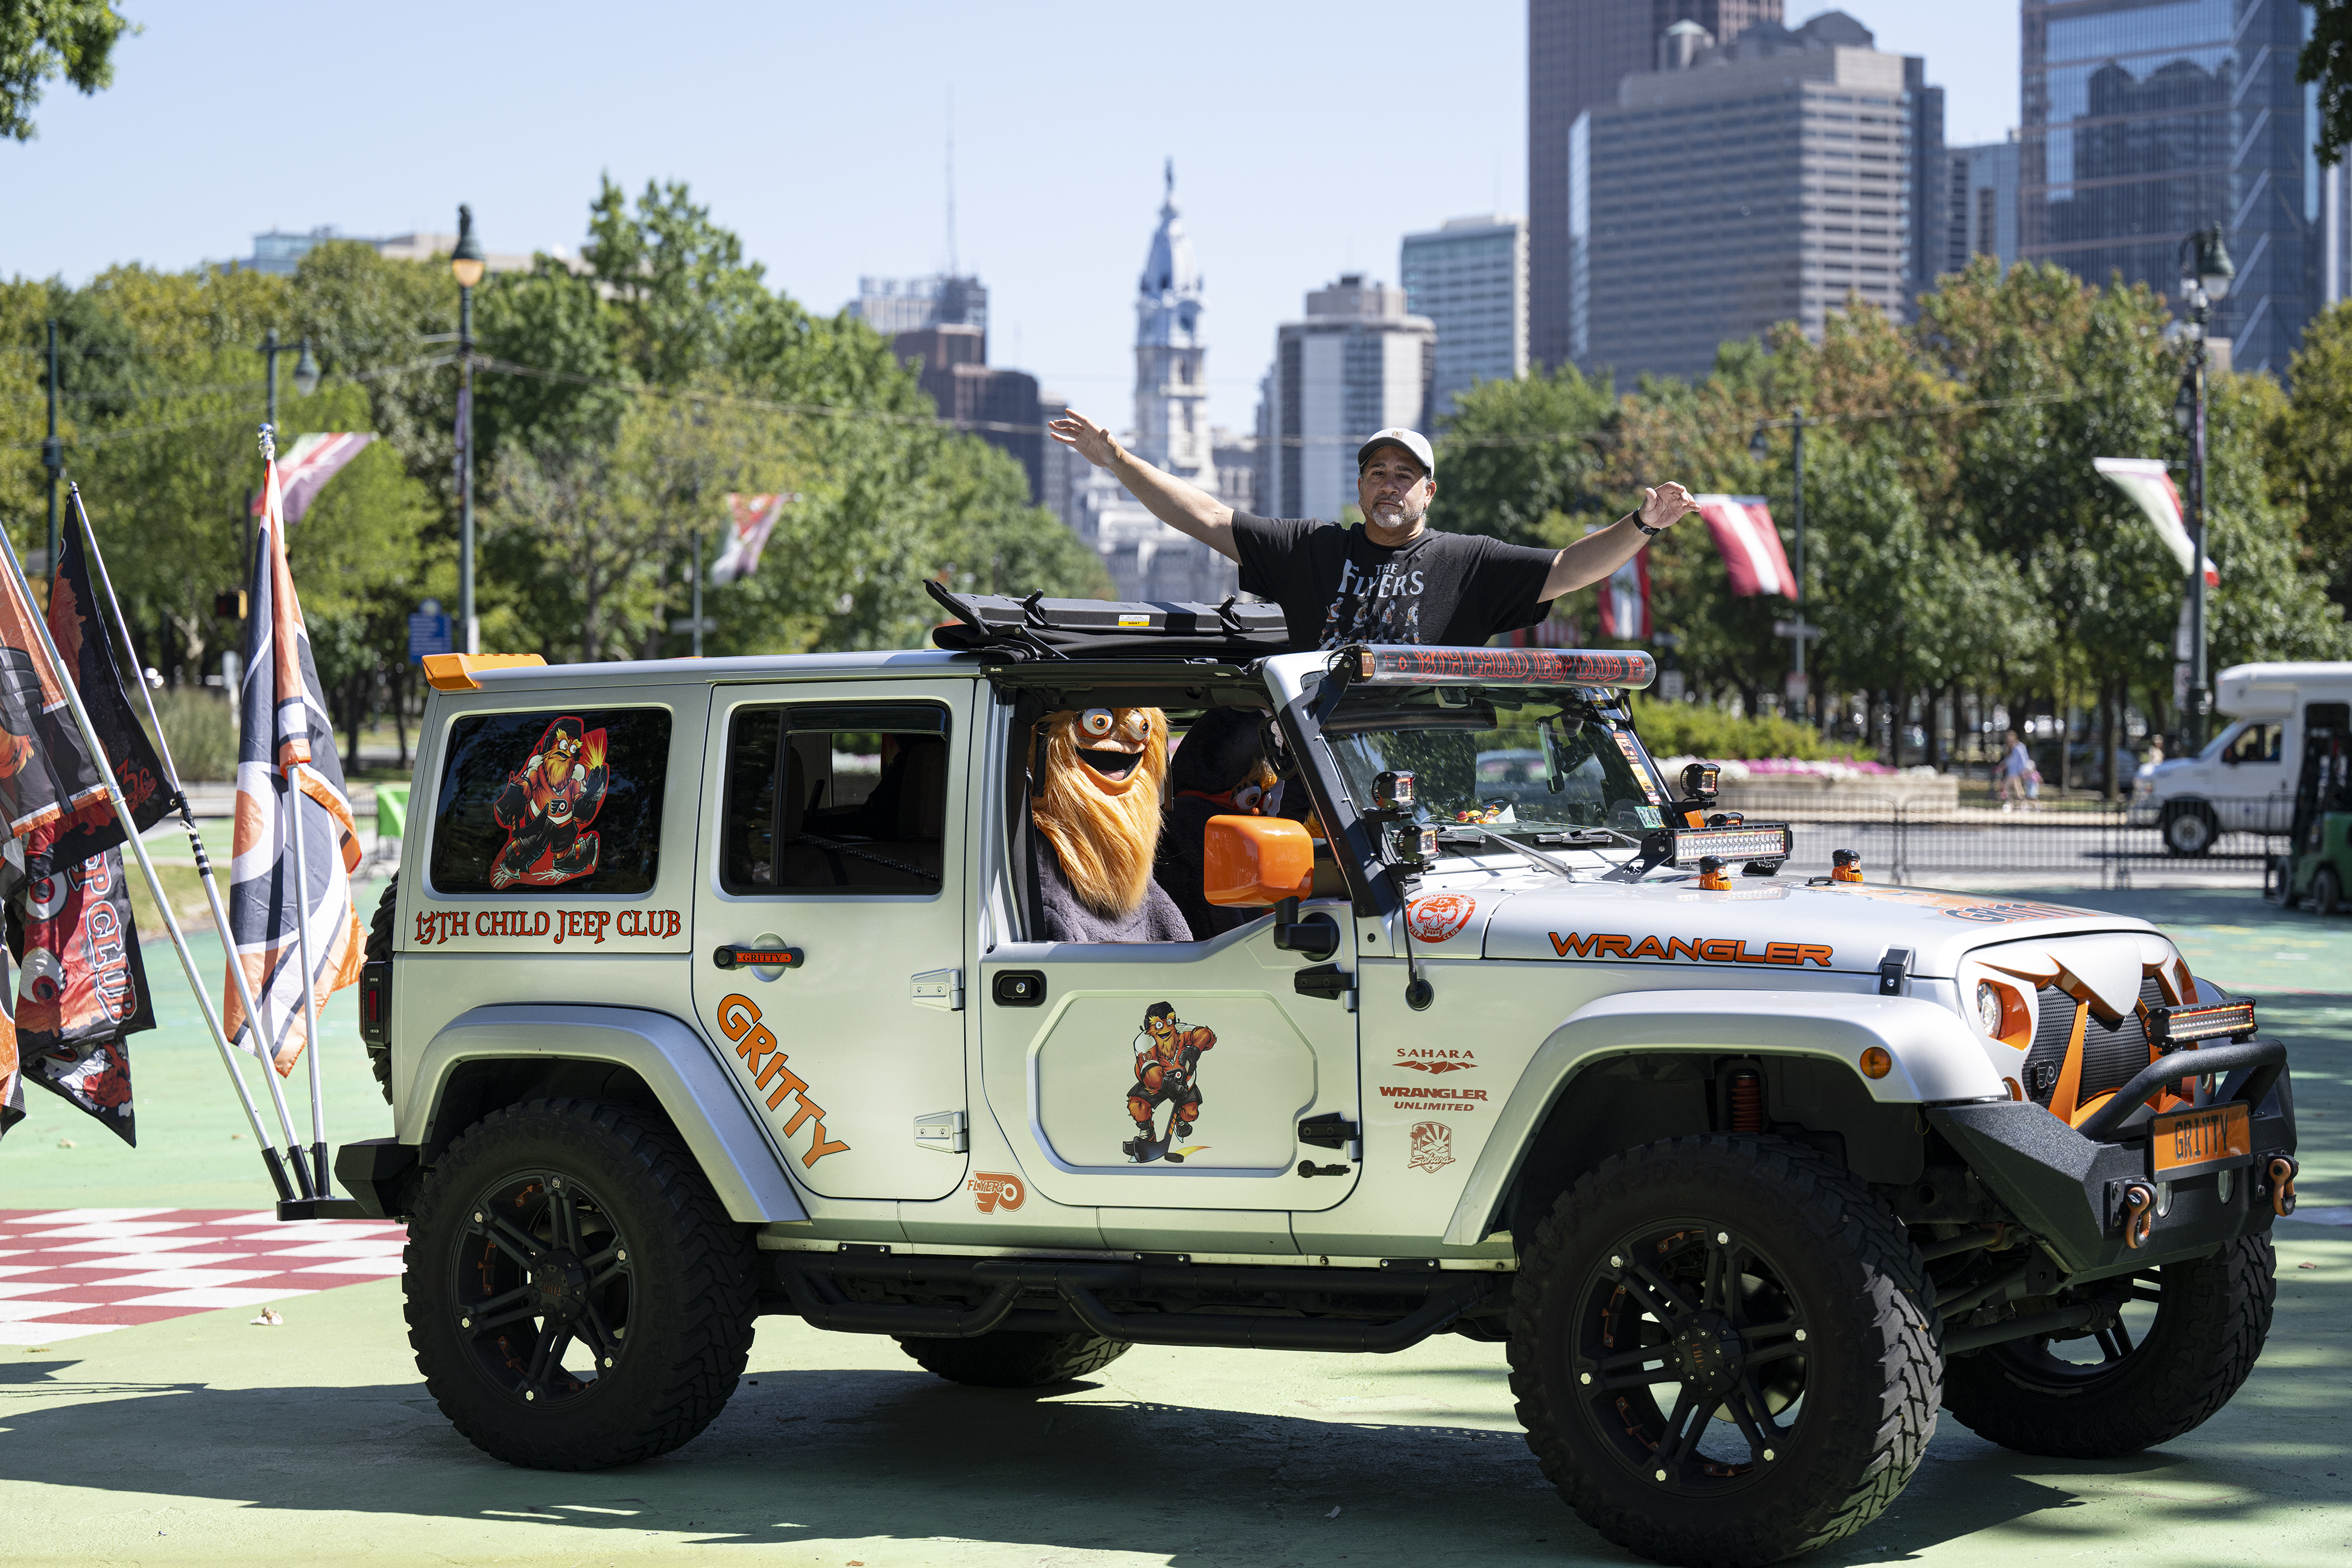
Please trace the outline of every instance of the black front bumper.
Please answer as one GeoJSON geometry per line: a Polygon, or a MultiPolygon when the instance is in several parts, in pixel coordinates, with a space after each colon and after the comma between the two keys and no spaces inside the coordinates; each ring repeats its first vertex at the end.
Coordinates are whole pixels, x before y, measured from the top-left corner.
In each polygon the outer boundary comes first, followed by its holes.
{"type": "Polygon", "coordinates": [[[2144,1243],[2135,1249],[2126,1237],[2126,1184],[2150,1181],[2146,1123],[2122,1131],[2111,1142],[2085,1136],[2035,1103],[2006,1100],[1923,1107],[1927,1121],[2020,1223],[2042,1239],[2072,1279],[2093,1279],[2204,1255],[2238,1237],[2267,1233],[2274,1216],[2268,1164],[2273,1156],[2292,1156],[2295,1147],[2291,1078],[2282,1065],[2266,1083],[2252,1073],[2234,1074],[2217,1099],[2234,1099],[2250,1090],[2262,1095],[2251,1110],[2252,1163],[2231,1170],[2227,1198],[2221,1194],[2221,1173],[2211,1172],[2169,1183],[2168,1200],[2144,1243]]]}

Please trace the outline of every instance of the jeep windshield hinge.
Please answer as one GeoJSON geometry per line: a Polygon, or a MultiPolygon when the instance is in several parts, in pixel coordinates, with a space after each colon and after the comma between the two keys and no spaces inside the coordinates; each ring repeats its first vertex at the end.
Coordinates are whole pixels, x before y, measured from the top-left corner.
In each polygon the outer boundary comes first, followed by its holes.
{"type": "Polygon", "coordinates": [[[1877,994],[1884,996],[1899,996],[1905,994],[1905,984],[1908,976],[1914,957],[1913,950],[1906,948],[1889,948],[1884,952],[1878,967],[1877,994]]]}

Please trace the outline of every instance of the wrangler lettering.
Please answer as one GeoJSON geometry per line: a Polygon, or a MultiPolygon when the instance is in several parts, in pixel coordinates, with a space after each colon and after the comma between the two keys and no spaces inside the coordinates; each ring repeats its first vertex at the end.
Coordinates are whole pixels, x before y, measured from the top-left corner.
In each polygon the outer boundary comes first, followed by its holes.
{"type": "Polygon", "coordinates": [[[1762,964],[1789,967],[1809,964],[1826,969],[1831,967],[1834,950],[1831,945],[1774,941],[1752,951],[1742,939],[1643,936],[1637,940],[1630,934],[1559,932],[1546,933],[1557,956],[1669,962],[1679,960],[1696,963],[1762,964]]]}

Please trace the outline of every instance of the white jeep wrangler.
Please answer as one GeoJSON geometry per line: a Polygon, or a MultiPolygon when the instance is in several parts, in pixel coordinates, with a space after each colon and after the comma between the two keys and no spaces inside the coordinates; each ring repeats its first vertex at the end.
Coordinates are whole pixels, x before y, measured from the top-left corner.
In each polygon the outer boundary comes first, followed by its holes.
{"type": "Polygon", "coordinates": [[[2183,1434],[2227,1402],[2259,1353],[2272,1312],[2272,1217],[2292,1208],[2294,1131],[2284,1051],[2143,921],[2053,906],[1788,874],[1788,830],[1711,814],[1702,769],[1672,792],[1631,727],[1622,692],[1652,678],[1641,653],[1382,647],[1280,654],[1278,612],[1250,607],[959,598],[942,650],[562,667],[509,658],[436,658],[416,769],[421,809],[375,925],[361,1010],[398,1133],[341,1149],[336,1170],[362,1212],[407,1218],[406,1317],[427,1385],[464,1436],[515,1465],[582,1469],[641,1459],[688,1442],[728,1400],[761,1312],[897,1339],[921,1366],[962,1384],[1043,1387],[1094,1372],[1134,1343],[1391,1352],[1444,1331],[1505,1347],[1528,1444],[1566,1501],[1610,1540],[1664,1563],[1766,1563],[1853,1533],[1892,1502],[1921,1460],[1940,1405],[1983,1436],[2029,1454],[2111,1457],[2183,1434]],[[1097,945],[1040,941],[1029,735],[1042,715],[1097,706],[1160,708],[1179,732],[1211,707],[1260,710],[1290,793],[1319,823],[1219,818],[1208,828],[1213,901],[1265,911],[1212,942],[1097,945]],[[1140,1054],[1176,1041],[1197,1106],[1140,1141],[1128,1103],[1140,1054]]]}

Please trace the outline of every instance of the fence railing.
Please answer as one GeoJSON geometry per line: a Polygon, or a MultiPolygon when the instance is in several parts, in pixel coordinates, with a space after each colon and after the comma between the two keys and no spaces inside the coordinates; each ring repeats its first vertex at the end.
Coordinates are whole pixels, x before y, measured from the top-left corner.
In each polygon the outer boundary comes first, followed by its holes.
{"type": "Polygon", "coordinates": [[[1858,850],[1869,878],[1899,884],[1932,882],[1944,877],[2011,874],[2040,879],[2069,878],[2107,888],[2128,888],[2137,875],[2187,873],[2261,886],[2265,869],[2285,847],[2292,800],[2274,795],[2209,799],[2162,810],[2118,808],[2008,810],[1852,792],[1779,791],[1744,786],[1724,804],[1753,820],[1786,821],[1793,830],[1794,848],[1784,875],[1825,874],[1836,849],[1858,850]]]}

